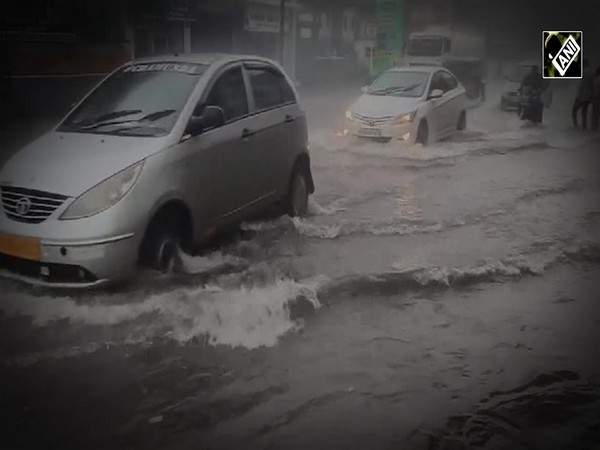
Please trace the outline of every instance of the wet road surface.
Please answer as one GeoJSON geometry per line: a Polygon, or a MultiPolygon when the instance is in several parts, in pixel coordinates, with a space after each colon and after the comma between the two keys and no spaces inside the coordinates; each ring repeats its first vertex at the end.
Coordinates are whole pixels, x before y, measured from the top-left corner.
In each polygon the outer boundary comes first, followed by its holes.
{"type": "Polygon", "coordinates": [[[305,99],[311,119],[311,148],[317,191],[311,202],[311,215],[304,219],[281,218],[245,224],[219,248],[197,257],[184,257],[185,274],[162,276],[144,272],[126,288],[113,292],[78,294],[52,293],[0,280],[0,395],[4,417],[0,433],[3,448],[276,449],[600,449],[599,363],[600,191],[600,142],[595,135],[568,129],[568,92],[559,92],[543,128],[522,128],[514,113],[498,111],[496,98],[469,111],[469,131],[428,148],[404,149],[388,144],[345,142],[330,133],[354,92],[305,99]]]}

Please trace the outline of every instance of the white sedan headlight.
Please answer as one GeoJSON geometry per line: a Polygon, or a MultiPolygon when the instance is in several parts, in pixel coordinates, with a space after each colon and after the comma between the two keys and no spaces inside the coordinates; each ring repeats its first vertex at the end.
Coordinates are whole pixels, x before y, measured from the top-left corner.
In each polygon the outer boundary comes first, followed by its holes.
{"type": "Polygon", "coordinates": [[[83,194],[74,201],[61,216],[62,220],[78,219],[94,215],[107,209],[115,204],[124,197],[133,186],[137,180],[143,166],[143,160],[121,171],[100,183],[83,194]]]}
{"type": "Polygon", "coordinates": [[[415,111],[399,116],[394,120],[394,122],[402,124],[411,122],[414,120],[417,111],[415,109],[415,111]]]}
{"type": "Polygon", "coordinates": [[[354,120],[354,118],[351,111],[349,110],[347,110],[345,114],[346,119],[350,121],[354,120]]]}

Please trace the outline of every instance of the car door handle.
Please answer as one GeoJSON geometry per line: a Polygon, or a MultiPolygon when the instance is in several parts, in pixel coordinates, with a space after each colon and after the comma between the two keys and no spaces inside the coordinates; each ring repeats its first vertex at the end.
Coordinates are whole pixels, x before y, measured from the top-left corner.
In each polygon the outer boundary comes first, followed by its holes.
{"type": "Polygon", "coordinates": [[[254,134],[254,132],[249,129],[245,128],[242,132],[242,138],[244,139],[252,137],[254,134]]]}
{"type": "Polygon", "coordinates": [[[287,123],[292,122],[295,120],[295,117],[288,114],[285,117],[284,121],[287,123]]]}

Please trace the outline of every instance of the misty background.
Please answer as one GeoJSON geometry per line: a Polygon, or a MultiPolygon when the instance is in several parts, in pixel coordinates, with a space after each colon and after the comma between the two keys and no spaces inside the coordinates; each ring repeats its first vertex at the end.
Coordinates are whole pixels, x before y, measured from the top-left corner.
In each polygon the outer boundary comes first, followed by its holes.
{"type": "MultiPolygon", "coordinates": [[[[281,43],[279,32],[280,0],[79,0],[11,1],[3,3],[3,12],[0,17],[1,103],[3,121],[20,117],[54,117],[62,115],[86,91],[108,73],[127,60],[158,54],[195,52],[216,52],[254,54],[280,59],[281,43]]],[[[489,79],[501,75],[503,64],[529,58],[541,58],[541,30],[583,30],[585,56],[597,61],[599,32],[595,24],[599,20],[600,2],[596,0],[565,2],[554,0],[404,0],[401,4],[404,13],[397,26],[400,31],[399,42],[406,41],[407,34],[435,25],[485,38],[489,79]]],[[[302,87],[331,86],[344,81],[368,80],[374,75],[370,53],[376,46],[378,21],[376,0],[285,0],[285,34],[282,64],[302,87]]]]}

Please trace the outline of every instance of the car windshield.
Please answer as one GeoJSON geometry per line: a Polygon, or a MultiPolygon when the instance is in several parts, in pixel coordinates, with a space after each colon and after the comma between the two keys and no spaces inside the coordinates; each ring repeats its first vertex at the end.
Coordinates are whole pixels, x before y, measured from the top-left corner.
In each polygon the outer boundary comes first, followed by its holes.
{"type": "Polygon", "coordinates": [[[438,38],[414,38],[409,40],[408,53],[411,56],[423,56],[427,57],[434,56],[440,56],[442,53],[442,39],[438,38]]]}
{"type": "Polygon", "coordinates": [[[67,132],[82,132],[104,134],[149,136],[162,136],[170,132],[197,82],[206,69],[206,65],[170,63],[152,63],[128,65],[111,76],[96,88],[64,121],[57,130],[67,132]]]}
{"type": "Polygon", "coordinates": [[[423,95],[425,90],[428,78],[428,74],[424,72],[394,71],[390,71],[384,73],[376,79],[366,92],[370,95],[379,95],[403,97],[419,97],[423,95]]]}

